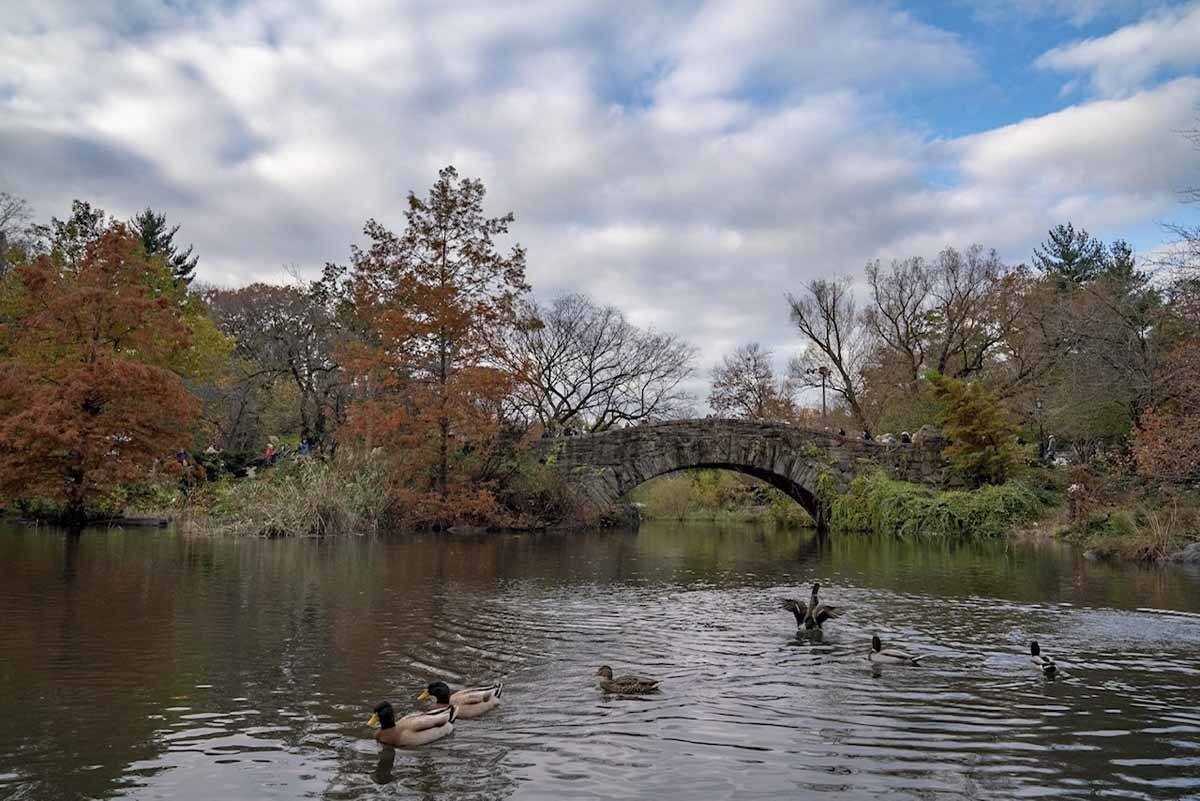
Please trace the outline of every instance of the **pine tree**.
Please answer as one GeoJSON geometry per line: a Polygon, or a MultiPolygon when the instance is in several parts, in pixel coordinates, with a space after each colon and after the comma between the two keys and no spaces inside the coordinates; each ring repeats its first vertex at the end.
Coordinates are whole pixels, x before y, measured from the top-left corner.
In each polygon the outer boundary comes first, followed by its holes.
{"type": "Polygon", "coordinates": [[[187,285],[193,280],[199,257],[193,253],[195,246],[189,245],[185,251],[180,251],[174,243],[174,237],[179,229],[179,225],[168,227],[165,215],[156,213],[148,206],[144,211],[130,221],[130,228],[140,241],[145,252],[149,256],[161,254],[171,269],[177,281],[187,285]]]}
{"type": "Polygon", "coordinates": [[[1035,249],[1034,263],[1043,273],[1056,279],[1060,288],[1064,289],[1093,280],[1103,272],[1106,266],[1106,256],[1103,244],[1082,229],[1077,231],[1070,222],[1050,228],[1047,240],[1035,249]]]}
{"type": "Polygon", "coordinates": [[[1004,483],[1018,463],[1019,451],[1015,441],[1016,430],[1007,413],[995,398],[977,381],[965,382],[933,372],[928,375],[935,396],[941,407],[941,419],[944,433],[951,443],[944,452],[952,467],[973,485],[1004,483]]]}

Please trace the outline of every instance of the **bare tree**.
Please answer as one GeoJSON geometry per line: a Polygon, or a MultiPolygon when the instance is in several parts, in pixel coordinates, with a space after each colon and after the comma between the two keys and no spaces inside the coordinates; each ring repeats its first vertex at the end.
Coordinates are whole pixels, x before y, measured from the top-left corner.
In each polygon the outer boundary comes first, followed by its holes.
{"type": "Polygon", "coordinates": [[[929,304],[935,280],[934,273],[922,258],[915,257],[904,260],[893,260],[888,271],[884,273],[878,260],[867,264],[866,269],[873,305],[864,312],[864,319],[871,333],[885,346],[901,357],[907,380],[915,385],[922,375],[925,366],[931,321],[929,315],[929,304]]]}
{"type": "Polygon", "coordinates": [[[794,387],[787,378],[780,379],[774,373],[771,351],[762,348],[759,343],[753,342],[739,347],[732,353],[725,356],[720,364],[713,368],[709,404],[718,414],[757,420],[789,420],[795,417],[794,387]]]}
{"type": "Polygon", "coordinates": [[[878,261],[866,265],[872,304],[864,313],[866,325],[879,344],[898,358],[912,387],[929,369],[961,379],[984,370],[1016,327],[1023,308],[1012,301],[1012,282],[1005,279],[1013,272],[1001,263],[996,253],[974,245],[962,252],[948,246],[930,263],[919,257],[893,261],[886,273],[878,261]]]}
{"type": "Polygon", "coordinates": [[[1021,311],[1019,306],[994,302],[1008,271],[994,250],[986,251],[979,245],[973,245],[962,252],[950,247],[943,250],[936,259],[931,294],[931,317],[935,324],[931,331],[929,367],[940,373],[960,378],[980,372],[1012,331],[1021,311]]]}
{"type": "Polygon", "coordinates": [[[518,378],[512,401],[518,413],[549,428],[576,427],[592,432],[606,430],[618,424],[678,417],[690,409],[693,399],[682,386],[693,373],[694,348],[673,335],[634,327],[614,306],[600,306],[583,294],[566,294],[545,308],[530,303],[529,313],[542,324],[513,331],[508,352],[509,366],[518,378]]]}
{"type": "Polygon", "coordinates": [[[827,376],[828,387],[836,395],[840,396],[859,426],[869,433],[871,428],[861,402],[864,385],[863,376],[870,350],[870,331],[856,307],[848,278],[830,281],[821,279],[811,281],[799,297],[787,294],[792,320],[808,343],[806,350],[794,359],[790,366],[790,377],[798,387],[820,387],[819,374],[827,376]]]}
{"type": "MultiPolygon", "coordinates": [[[[1200,276],[1200,225],[1189,225],[1177,223],[1168,223],[1165,227],[1175,238],[1174,245],[1165,256],[1160,258],[1160,263],[1178,272],[1181,281],[1196,281],[1200,276]]],[[[1200,185],[1184,188],[1180,193],[1183,202],[1200,206],[1200,185]]],[[[1185,137],[1192,142],[1196,149],[1200,151],[1200,128],[1183,132],[1185,137]]]]}
{"type": "Polygon", "coordinates": [[[235,340],[235,358],[245,367],[243,380],[253,385],[255,379],[290,378],[299,394],[298,412],[303,436],[321,440],[341,415],[344,386],[339,365],[333,356],[341,335],[337,321],[315,286],[288,286],[257,283],[233,290],[207,288],[202,294],[220,329],[235,340]]]}
{"type": "Polygon", "coordinates": [[[29,204],[24,199],[7,192],[0,192],[0,275],[4,274],[8,268],[7,256],[9,247],[23,245],[26,238],[28,226],[32,218],[32,210],[29,204]]]}

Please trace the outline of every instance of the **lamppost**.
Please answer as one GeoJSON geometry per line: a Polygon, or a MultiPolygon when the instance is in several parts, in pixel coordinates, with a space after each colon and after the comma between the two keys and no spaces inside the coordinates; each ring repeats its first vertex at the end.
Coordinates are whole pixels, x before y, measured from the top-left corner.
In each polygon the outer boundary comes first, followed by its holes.
{"type": "Polygon", "coordinates": [[[1046,454],[1046,442],[1043,423],[1043,401],[1039,396],[1035,401],[1035,412],[1038,428],[1038,455],[1039,461],[1044,461],[1046,454]]]}
{"type": "Polygon", "coordinates": [[[826,366],[823,365],[818,367],[809,368],[804,371],[809,375],[819,374],[821,379],[822,401],[822,417],[827,416],[826,397],[826,382],[832,371],[826,366]]]}

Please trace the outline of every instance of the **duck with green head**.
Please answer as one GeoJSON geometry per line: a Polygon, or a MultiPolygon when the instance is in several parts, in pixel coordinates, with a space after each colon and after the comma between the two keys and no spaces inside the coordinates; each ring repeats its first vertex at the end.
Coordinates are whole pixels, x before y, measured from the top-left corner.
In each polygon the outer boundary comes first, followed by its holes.
{"type": "Polygon", "coordinates": [[[884,648],[880,639],[877,635],[873,635],[871,649],[868,653],[868,661],[879,664],[899,664],[917,666],[922,656],[915,656],[901,649],[892,647],[884,648]]]}
{"type": "Polygon", "coordinates": [[[396,747],[413,747],[427,744],[440,739],[452,733],[456,712],[453,706],[439,707],[429,711],[414,712],[397,719],[392,705],[388,702],[383,702],[374,707],[372,715],[368,722],[369,726],[378,727],[374,737],[379,743],[396,747]]]}
{"type": "Polygon", "coordinates": [[[1047,677],[1053,677],[1057,672],[1057,665],[1052,657],[1042,653],[1038,642],[1035,640],[1030,642],[1031,663],[1043,673],[1047,677]]]}
{"type": "Polygon", "coordinates": [[[429,684],[418,698],[419,701],[433,697],[440,706],[453,706],[456,710],[456,719],[465,719],[477,717],[498,706],[504,685],[500,682],[493,685],[469,688],[453,692],[445,682],[436,681],[429,684]]]}

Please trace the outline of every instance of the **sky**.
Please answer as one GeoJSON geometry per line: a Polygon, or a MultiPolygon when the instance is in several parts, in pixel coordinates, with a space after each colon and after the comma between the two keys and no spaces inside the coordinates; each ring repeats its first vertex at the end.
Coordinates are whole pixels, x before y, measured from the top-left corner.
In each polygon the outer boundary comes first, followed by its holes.
{"type": "Polygon", "coordinates": [[[917,3],[853,0],[752,0],[663,2],[298,0],[5,0],[0,25],[0,189],[27,198],[39,219],[67,216],[72,198],[86,199],[125,219],[148,205],[182,226],[178,238],[197,247],[200,280],[229,286],[317,275],[324,262],[345,262],[368,217],[400,231],[407,193],[424,194],[447,163],[486,183],[488,213],[514,212],[513,238],[528,248],[528,277],[539,300],[576,290],[620,307],[634,323],[676,332],[697,346],[702,374],[737,345],[758,340],[782,363],[802,345],[788,319],[785,296],[814,277],[860,276],[867,260],[935,255],[942,247],[982,244],[1012,262],[1026,261],[1050,226],[1069,220],[1107,241],[1122,236],[1144,254],[1163,244],[1162,222],[1195,219],[1196,211],[1179,205],[1179,189],[1200,185],[1200,155],[1181,133],[1200,126],[1200,3],[1123,0],[951,0],[917,3]]]}

